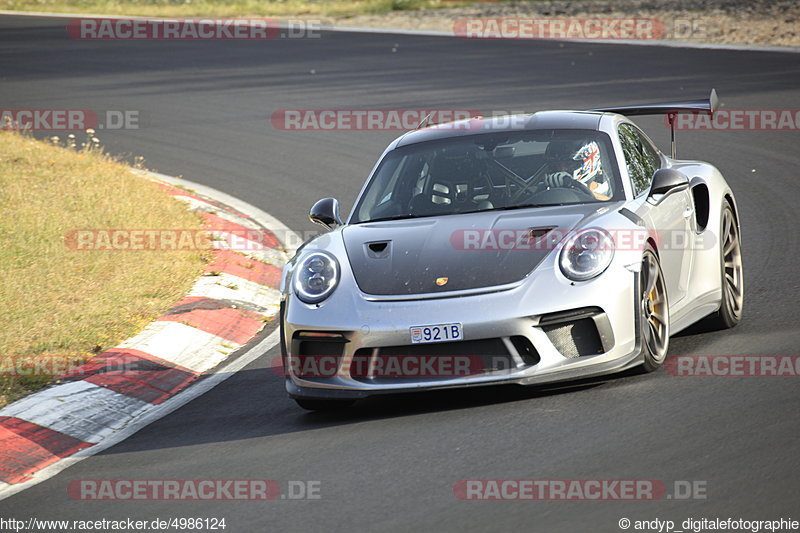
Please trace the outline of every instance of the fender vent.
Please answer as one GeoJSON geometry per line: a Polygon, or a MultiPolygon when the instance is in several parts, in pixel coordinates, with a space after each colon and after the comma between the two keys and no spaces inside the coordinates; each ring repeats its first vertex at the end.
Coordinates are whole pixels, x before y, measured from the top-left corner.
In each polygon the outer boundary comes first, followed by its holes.
{"type": "Polygon", "coordinates": [[[709,206],[710,208],[709,192],[707,186],[702,183],[692,187],[691,191],[695,210],[695,218],[698,230],[701,231],[705,229],[708,224],[709,218],[709,206]]]}

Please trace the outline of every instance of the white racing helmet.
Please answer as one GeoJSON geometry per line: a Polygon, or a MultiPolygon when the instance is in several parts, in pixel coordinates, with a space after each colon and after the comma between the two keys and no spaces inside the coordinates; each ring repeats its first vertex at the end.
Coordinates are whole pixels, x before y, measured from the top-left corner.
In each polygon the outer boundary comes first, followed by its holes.
{"type": "Polygon", "coordinates": [[[546,150],[546,158],[556,167],[571,174],[574,179],[586,184],[601,173],[601,161],[598,143],[594,141],[576,141],[554,140],[549,143],[546,150]]]}
{"type": "MultiPolygon", "coordinates": [[[[561,170],[570,173],[572,178],[588,186],[596,178],[602,175],[602,167],[599,144],[594,140],[578,141],[555,140],[550,143],[546,150],[546,156],[548,160],[561,170]]],[[[593,191],[602,194],[608,194],[610,188],[608,183],[603,180],[598,180],[593,191]]]]}
{"type": "Polygon", "coordinates": [[[601,160],[599,147],[596,141],[592,141],[585,144],[573,155],[573,159],[580,162],[580,166],[573,171],[573,178],[585,184],[594,179],[601,171],[601,160]]]}

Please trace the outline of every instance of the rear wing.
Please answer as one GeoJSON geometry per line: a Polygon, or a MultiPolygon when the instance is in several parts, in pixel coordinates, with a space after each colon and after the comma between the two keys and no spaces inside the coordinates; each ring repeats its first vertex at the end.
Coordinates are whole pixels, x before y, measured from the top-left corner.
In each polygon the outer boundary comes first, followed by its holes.
{"type": "Polygon", "coordinates": [[[712,115],[718,108],[719,104],[717,95],[715,89],[712,89],[708,98],[704,99],[635,105],[613,107],[593,109],[589,111],[616,113],[628,116],[657,115],[667,115],[669,121],[671,132],[671,137],[672,157],[676,158],[675,129],[674,125],[676,114],[683,112],[691,112],[697,114],[705,114],[712,115]]]}

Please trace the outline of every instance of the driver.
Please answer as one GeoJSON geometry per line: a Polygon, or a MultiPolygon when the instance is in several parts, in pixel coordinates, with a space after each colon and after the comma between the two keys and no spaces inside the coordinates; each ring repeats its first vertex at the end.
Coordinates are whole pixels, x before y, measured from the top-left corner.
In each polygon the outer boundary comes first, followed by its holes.
{"type": "Polygon", "coordinates": [[[543,178],[543,183],[550,188],[569,187],[574,186],[574,181],[586,186],[597,199],[604,201],[610,200],[611,194],[610,185],[602,172],[600,152],[599,147],[596,141],[579,142],[572,141],[554,140],[548,144],[545,155],[549,168],[549,173],[543,178]]]}

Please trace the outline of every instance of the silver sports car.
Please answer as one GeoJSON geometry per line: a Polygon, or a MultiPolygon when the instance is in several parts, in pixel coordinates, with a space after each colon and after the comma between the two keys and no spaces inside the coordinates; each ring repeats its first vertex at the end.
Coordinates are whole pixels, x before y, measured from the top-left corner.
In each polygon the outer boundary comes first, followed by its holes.
{"type": "Polygon", "coordinates": [[[652,372],[665,362],[670,336],[702,320],[710,328],[730,328],[740,322],[743,306],[743,276],[738,213],[733,193],[719,171],[708,162],[676,159],[673,128],[671,157],[664,154],[627,116],[661,114],[673,125],[678,113],[713,113],[718,103],[713,90],[709,99],[578,111],[550,111],[438,124],[407,132],[389,145],[363,187],[346,222],[341,221],[337,200],[328,197],[314,204],[309,218],[331,230],[305,243],[284,270],[281,285],[281,346],[288,393],[302,407],[313,410],[341,407],[371,395],[446,388],[510,383],[525,385],[557,382],[618,372],[637,366],[652,372]]]}

